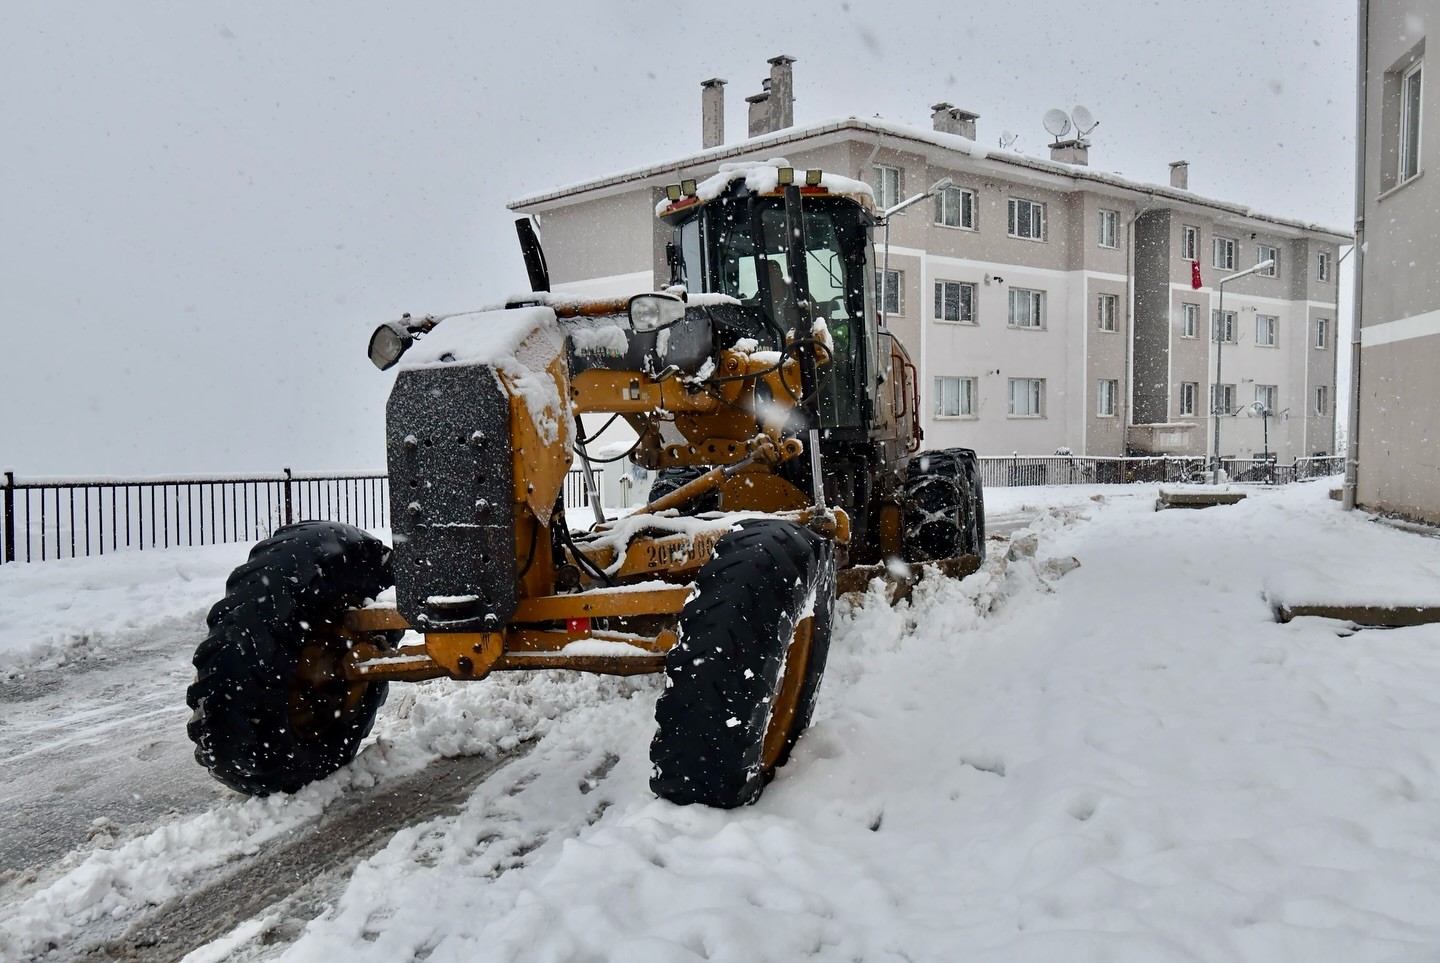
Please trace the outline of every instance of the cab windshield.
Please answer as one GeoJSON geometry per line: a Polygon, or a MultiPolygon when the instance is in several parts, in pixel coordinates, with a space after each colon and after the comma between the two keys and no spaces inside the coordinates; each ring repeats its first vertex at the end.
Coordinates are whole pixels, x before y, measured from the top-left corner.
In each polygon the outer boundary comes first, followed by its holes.
{"type": "MultiPolygon", "coordinates": [[[[805,241],[809,289],[818,317],[827,323],[835,349],[831,363],[819,366],[821,427],[851,427],[866,424],[868,399],[864,390],[867,355],[873,353],[873,339],[865,333],[868,246],[861,211],[851,203],[827,198],[807,198],[804,203],[805,241]]],[[[786,218],[782,199],[744,197],[711,203],[703,215],[680,229],[680,249],[688,284],[734,296],[744,304],[758,307],[778,332],[799,331],[801,322],[790,284],[786,237],[786,218]],[[694,269],[703,248],[709,247],[708,271],[694,269]]]]}

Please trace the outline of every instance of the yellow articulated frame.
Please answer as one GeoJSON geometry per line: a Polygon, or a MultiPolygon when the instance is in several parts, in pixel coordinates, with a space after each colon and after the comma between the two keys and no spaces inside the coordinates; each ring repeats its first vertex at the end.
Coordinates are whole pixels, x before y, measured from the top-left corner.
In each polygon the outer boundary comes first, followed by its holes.
{"type": "MultiPolygon", "coordinates": [[[[627,544],[623,558],[610,576],[621,585],[564,595],[553,595],[521,600],[508,628],[496,633],[426,632],[424,645],[381,651],[370,645],[354,645],[342,666],[345,677],[358,681],[417,681],[444,676],[464,680],[480,680],[491,672],[556,668],[607,674],[626,675],[662,671],[666,652],[678,642],[672,625],[649,637],[594,629],[551,628],[578,619],[656,617],[677,619],[692,591],[689,585],[623,584],[628,579],[683,576],[698,569],[713,556],[717,542],[734,528],[736,518],[721,516],[710,525],[691,532],[657,537],[636,537],[627,544]],[[636,654],[565,653],[564,648],[578,641],[616,642],[629,646],[636,654]]],[[[349,612],[344,628],[352,633],[374,633],[411,628],[394,606],[375,606],[349,612]]],[[[845,545],[849,538],[849,519],[842,510],[809,509],[776,516],[807,526],[845,545]]],[[[616,551],[607,545],[586,553],[594,566],[609,571],[616,563],[616,551]]]]}

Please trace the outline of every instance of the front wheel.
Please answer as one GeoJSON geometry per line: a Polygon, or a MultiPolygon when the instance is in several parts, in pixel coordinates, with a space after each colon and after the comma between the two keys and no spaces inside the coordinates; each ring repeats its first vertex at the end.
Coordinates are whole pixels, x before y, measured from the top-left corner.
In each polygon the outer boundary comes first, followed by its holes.
{"type": "Polygon", "coordinates": [[[294,791],[339,769],[353,759],[387,693],[385,682],[355,683],[345,680],[340,666],[351,645],[384,640],[357,637],[343,629],[344,612],[392,585],[389,547],[358,528],[340,523],[308,521],[282,528],[254,547],[249,558],[227,581],[225,597],[213,607],[207,619],[210,631],[193,656],[197,675],[186,696],[193,713],[187,728],[198,762],[222,783],[249,796],[294,791]]]}
{"type": "Polygon", "coordinates": [[[829,648],[835,593],[834,545],[800,526],[772,519],[755,519],[721,539],[697,578],[697,594],[681,613],[679,641],[666,657],[666,686],[656,705],[657,731],[651,746],[653,792],[671,802],[731,808],[754,802],[783,763],[810,720],[829,648]]]}

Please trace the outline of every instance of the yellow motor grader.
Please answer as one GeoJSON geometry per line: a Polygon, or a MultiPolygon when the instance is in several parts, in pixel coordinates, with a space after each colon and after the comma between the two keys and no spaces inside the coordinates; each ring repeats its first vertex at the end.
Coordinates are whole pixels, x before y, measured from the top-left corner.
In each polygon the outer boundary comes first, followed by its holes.
{"type": "Polygon", "coordinates": [[[671,227],[669,287],[625,299],[571,299],[551,295],[543,253],[528,220],[517,225],[534,293],[496,310],[389,322],[371,336],[370,357],[381,369],[399,366],[386,411],[392,546],[346,524],[312,521],[286,526],[256,546],[211,612],[188,696],[197,759],[219,780],[244,794],[290,793],[352,760],[392,681],[479,680],[497,671],[573,670],[608,674],[666,673],[652,746],[652,790],[670,801],[732,807],[755,801],[811,720],[826,659],[837,592],[863,587],[873,576],[910,577],[928,562],[955,576],[975,570],[984,553],[983,500],[973,451],[922,451],[916,368],[877,310],[872,236],[877,216],[868,185],[829,173],[794,169],[779,163],[727,167],[708,180],[671,186],[657,213],[671,227]],[[617,418],[634,430],[629,461],[658,473],[648,505],[612,520],[598,508],[586,524],[566,514],[563,492],[567,472],[594,464],[587,446],[617,418]],[[587,436],[586,416],[611,419],[587,436]]]}

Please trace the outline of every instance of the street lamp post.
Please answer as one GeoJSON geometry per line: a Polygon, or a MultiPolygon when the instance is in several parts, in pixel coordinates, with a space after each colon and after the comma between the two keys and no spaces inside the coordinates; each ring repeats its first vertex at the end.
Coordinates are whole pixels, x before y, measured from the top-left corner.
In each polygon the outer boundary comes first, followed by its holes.
{"type": "Polygon", "coordinates": [[[1226,284],[1256,273],[1271,269],[1275,264],[1275,259],[1267,259],[1244,271],[1224,277],[1218,282],[1219,294],[1219,306],[1212,327],[1216,348],[1216,378],[1212,391],[1212,407],[1214,447],[1211,478],[1213,484],[1219,485],[1220,455],[1221,404],[1223,331],[1224,319],[1223,303],[1226,284]]]}
{"type": "Polygon", "coordinates": [[[881,329],[886,328],[885,317],[885,299],[887,294],[889,253],[889,226],[891,216],[952,186],[953,178],[945,177],[932,184],[926,191],[915,195],[881,212],[880,217],[884,228],[883,261],[879,291],[879,325],[881,329]]]}

